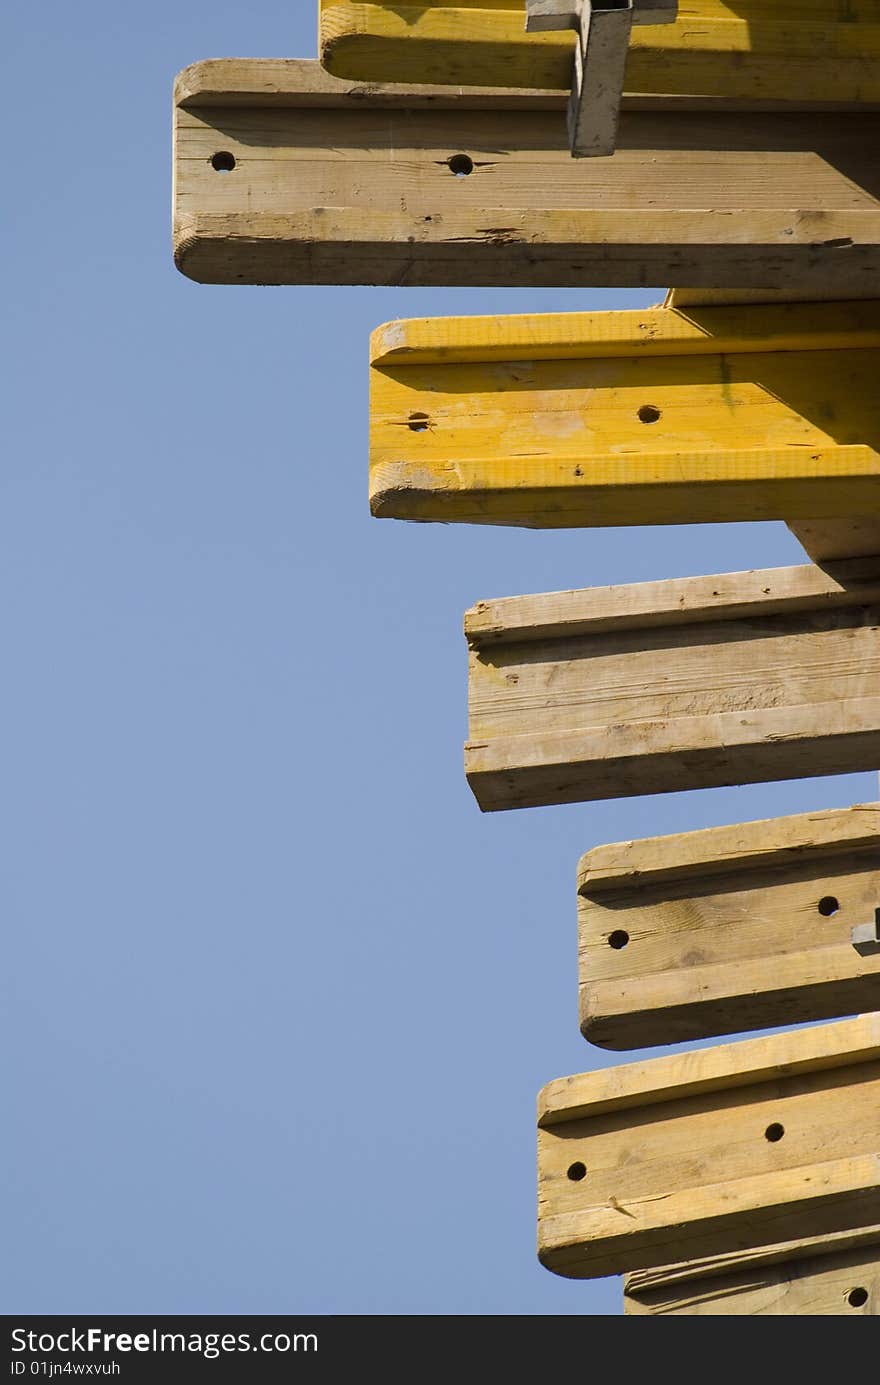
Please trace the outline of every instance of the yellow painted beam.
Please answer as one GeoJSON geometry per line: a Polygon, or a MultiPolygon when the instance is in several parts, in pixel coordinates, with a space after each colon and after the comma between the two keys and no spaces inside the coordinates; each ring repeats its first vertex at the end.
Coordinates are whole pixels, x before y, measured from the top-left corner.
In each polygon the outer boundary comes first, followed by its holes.
{"type": "Polygon", "coordinates": [[[741,1251],[877,1226],[880,1197],[880,1016],[868,1017],[650,1060],[561,1079],[547,1085],[538,1099],[539,1253],[544,1266],[567,1277],[588,1278],[667,1265],[674,1259],[734,1256],[741,1251]]]}
{"type": "Polygon", "coordinates": [[[373,335],[371,358],[370,491],[372,512],[379,517],[544,527],[602,526],[880,515],[880,302],[805,303],[483,318],[420,319],[386,324],[373,335]]]}
{"type": "MultiPolygon", "coordinates": [[[[682,0],[674,25],[640,27],[633,32],[626,77],[627,92],[703,95],[741,100],[776,100],[802,105],[829,100],[867,102],[880,100],[880,0],[682,0]]],[[[507,87],[569,88],[574,38],[572,34],[526,34],[524,0],[481,0],[477,3],[341,3],[337,0],[320,0],[320,57],[332,74],[363,81],[457,83],[507,87]]]]}

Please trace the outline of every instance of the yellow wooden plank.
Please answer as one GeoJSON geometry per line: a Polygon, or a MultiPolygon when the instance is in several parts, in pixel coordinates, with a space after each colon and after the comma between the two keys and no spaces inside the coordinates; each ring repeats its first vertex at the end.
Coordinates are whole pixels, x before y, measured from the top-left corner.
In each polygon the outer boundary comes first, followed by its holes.
{"type": "Polygon", "coordinates": [[[455,364],[483,364],[514,361],[591,359],[761,353],[869,348],[880,346],[880,301],[823,302],[807,301],[778,303],[586,312],[404,319],[392,321],[377,328],[371,339],[371,364],[378,368],[455,364]]]}
{"type": "MultiPolygon", "coordinates": [[[[793,103],[827,99],[830,91],[840,100],[869,101],[880,99],[880,6],[876,0],[856,0],[830,5],[824,0],[681,0],[678,19],[673,25],[640,27],[633,32],[626,75],[626,91],[721,95],[734,98],[787,100],[793,103]]],[[[525,0],[482,0],[478,3],[367,4],[320,0],[320,56],[325,67],[336,75],[366,81],[465,83],[492,86],[568,88],[574,47],[572,34],[525,34],[525,0]]]]}
{"type": "MultiPolygon", "coordinates": [[[[802,545],[807,555],[813,562],[822,563],[866,555],[880,554],[880,516],[859,514],[842,519],[821,517],[791,521],[789,527],[802,545]]],[[[792,289],[676,288],[668,291],[664,305],[673,308],[691,308],[697,306],[783,302],[797,300],[827,301],[838,296],[820,275],[811,284],[792,289]]]]}
{"type": "Polygon", "coordinates": [[[675,280],[713,287],[766,285],[796,294],[817,285],[839,298],[880,295],[880,201],[876,173],[880,136],[880,115],[734,113],[709,98],[630,97],[624,107],[617,153],[608,159],[571,160],[560,93],[426,86],[364,86],[326,76],[316,63],[269,60],[212,60],[186,69],[176,83],[174,151],[174,249],[181,272],[203,283],[463,284],[560,286],[665,284],[675,280]]]}
{"type": "Polygon", "coordinates": [[[730,1255],[877,1226],[880,1197],[880,1019],[872,1017],[658,1059],[551,1083],[539,1097],[539,1254],[546,1267],[570,1277],[591,1277],[668,1265],[672,1262],[730,1255]]]}
{"type": "Polygon", "coordinates": [[[486,811],[869,769],[880,763],[880,606],[876,584],[866,574],[874,559],[838,565],[835,577],[816,568],[770,570],[481,603],[465,620],[470,645],[469,740],[465,750],[465,772],[481,807],[486,811]]]}
{"type": "Polygon", "coordinates": [[[579,990],[582,1033],[593,1043],[616,1049],[644,1047],[837,1017],[880,1008],[880,955],[863,955],[852,946],[852,928],[873,920],[880,896],[880,804],[863,806],[599,847],[583,856],[579,869],[579,990]]]}
{"type": "Polygon", "coordinates": [[[627,1290],[624,1298],[626,1315],[755,1316],[847,1316],[880,1314],[880,1237],[878,1243],[851,1250],[757,1268],[744,1269],[724,1277],[670,1284],[648,1291],[627,1290]]]}
{"type": "Polygon", "coordinates": [[[649,310],[633,312],[419,320],[387,324],[373,335],[370,452],[372,510],[378,517],[555,527],[829,517],[880,512],[880,397],[874,387],[880,365],[880,303],[866,302],[649,310]]]}
{"type": "MultiPolygon", "coordinates": [[[[880,554],[880,516],[859,514],[844,519],[823,517],[791,521],[789,526],[811,560],[817,563],[833,562],[858,556],[880,554]]],[[[664,307],[683,309],[696,307],[778,303],[796,301],[826,301],[837,296],[822,283],[816,283],[801,290],[690,288],[674,288],[667,292],[664,307]]]]}

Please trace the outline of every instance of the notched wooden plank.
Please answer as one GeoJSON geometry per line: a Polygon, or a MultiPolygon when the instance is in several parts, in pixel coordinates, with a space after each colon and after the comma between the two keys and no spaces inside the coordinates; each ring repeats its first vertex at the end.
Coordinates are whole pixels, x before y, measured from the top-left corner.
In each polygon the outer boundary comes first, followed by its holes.
{"type": "Polygon", "coordinates": [[[551,1083],[539,1097],[539,1257],[548,1268],[567,1277],[587,1278],[670,1265],[670,1261],[730,1257],[796,1242],[876,1228],[880,1206],[880,1054],[877,1016],[609,1069],[551,1083]]]}
{"type": "Polygon", "coordinates": [[[615,1049],[658,1045],[880,1010],[880,955],[861,955],[852,944],[853,927],[873,919],[880,902],[880,806],[875,804],[600,847],[582,857],[579,869],[579,988],[582,1033],[593,1043],[615,1049]]]}
{"type": "Polygon", "coordinates": [[[811,566],[483,602],[465,617],[470,649],[469,740],[465,750],[466,775],[481,807],[487,811],[872,769],[880,760],[880,698],[876,694],[880,660],[880,595],[868,559],[834,565],[834,576],[811,566]]]}

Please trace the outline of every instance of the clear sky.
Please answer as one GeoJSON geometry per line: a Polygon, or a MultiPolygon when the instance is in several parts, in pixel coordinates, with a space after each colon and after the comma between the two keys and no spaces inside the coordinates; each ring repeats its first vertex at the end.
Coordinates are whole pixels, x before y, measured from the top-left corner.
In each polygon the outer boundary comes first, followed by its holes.
{"type": "Polygon", "coordinates": [[[615,1060],[583,1043],[577,1025],[574,871],[580,853],[598,843],[873,799],[873,775],[480,816],[462,775],[467,683],[461,613],[478,598],[798,562],[801,550],[782,524],[553,534],[374,522],[366,506],[368,332],[393,316],[642,306],[661,293],[198,287],[174,271],[169,235],[171,87],[176,70],[201,57],[315,55],[316,1],[151,0],[149,5],[51,0],[9,8],[0,55],[7,135],[3,164],[4,457],[0,480],[2,715],[0,900],[4,931],[3,1311],[7,1313],[619,1313],[620,1282],[570,1283],[549,1275],[535,1261],[534,1099],[546,1080],[615,1060]]]}

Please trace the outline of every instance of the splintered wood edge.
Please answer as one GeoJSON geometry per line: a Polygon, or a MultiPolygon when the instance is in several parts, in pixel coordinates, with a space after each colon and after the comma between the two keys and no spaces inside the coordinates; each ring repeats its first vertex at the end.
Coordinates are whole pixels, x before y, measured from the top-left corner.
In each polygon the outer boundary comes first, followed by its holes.
{"type": "Polygon", "coordinates": [[[578,891],[584,895],[631,888],[656,881],[723,873],[790,866],[806,859],[811,861],[845,853],[874,850],[880,863],[880,803],[871,803],[700,830],[693,832],[599,845],[581,856],[578,867],[578,891]]]}
{"type": "Polygon", "coordinates": [[[880,346],[880,301],[855,299],[825,302],[782,302],[700,307],[686,310],[677,304],[650,309],[548,314],[402,319],[381,324],[371,335],[370,356],[373,368],[527,360],[607,358],[634,354],[690,355],[870,348],[880,346]]]}
{"type": "MultiPolygon", "coordinates": [[[[880,516],[855,516],[851,519],[823,519],[788,521],[788,527],[801,544],[810,560],[818,564],[854,557],[880,553],[880,516]]],[[[825,302],[835,300],[836,294],[822,291],[821,285],[812,285],[808,290],[685,288],[670,288],[662,306],[667,309],[682,309],[742,305],[771,305],[789,302],[825,302]]],[[[863,297],[868,300],[876,296],[867,288],[863,297]]]]}
{"type": "Polygon", "coordinates": [[[876,1060],[880,1055],[880,1014],[870,1014],[841,1022],[668,1056],[558,1079],[545,1086],[538,1096],[538,1126],[544,1129],[606,1112],[672,1101],[704,1093],[774,1081],[800,1073],[825,1070],[876,1060]]]}
{"type": "Polygon", "coordinates": [[[746,1275],[763,1268],[802,1260],[842,1254],[848,1251],[880,1245],[880,1224],[863,1228],[774,1244],[754,1249],[632,1272],[625,1277],[624,1291],[627,1296],[637,1298],[644,1294],[690,1282],[722,1277],[746,1275]]]}
{"type": "Polygon", "coordinates": [[[795,610],[863,604],[880,596],[880,556],[844,560],[826,568],[810,565],[758,570],[503,598],[479,602],[464,614],[464,632],[472,647],[553,638],[565,638],[604,631],[646,628],[712,620],[741,619],[753,614],[769,615],[795,610]]]}

